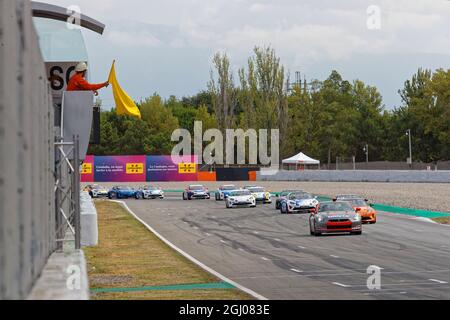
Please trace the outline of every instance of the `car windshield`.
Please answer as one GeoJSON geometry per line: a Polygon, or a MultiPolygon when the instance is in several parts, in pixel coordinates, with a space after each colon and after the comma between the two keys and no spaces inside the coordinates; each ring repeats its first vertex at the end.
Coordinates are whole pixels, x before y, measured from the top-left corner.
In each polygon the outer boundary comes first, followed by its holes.
{"type": "Polygon", "coordinates": [[[256,193],[265,192],[265,189],[260,187],[251,187],[253,188],[248,188],[249,191],[256,193]]]}
{"type": "Polygon", "coordinates": [[[321,204],[320,209],[319,207],[319,212],[334,212],[349,211],[353,211],[353,209],[349,203],[345,202],[336,202],[332,203],[325,203],[321,204]]]}
{"type": "Polygon", "coordinates": [[[234,186],[229,185],[231,186],[222,186],[220,189],[224,191],[231,191],[236,189],[236,187],[234,186]]]}
{"type": "Polygon", "coordinates": [[[282,191],[280,194],[281,197],[285,197],[292,193],[296,192],[300,192],[302,191],[292,190],[285,190],[287,191],[282,191]]]}
{"type": "Polygon", "coordinates": [[[367,207],[368,205],[366,201],[362,199],[352,199],[354,200],[350,200],[350,201],[353,206],[362,207],[367,207]]]}
{"type": "Polygon", "coordinates": [[[293,193],[289,195],[289,199],[292,200],[297,200],[310,199],[314,198],[311,194],[305,193],[293,193]]]}
{"type": "Polygon", "coordinates": [[[188,188],[192,191],[203,191],[204,189],[204,187],[202,186],[191,186],[188,188]]]}
{"type": "Polygon", "coordinates": [[[126,191],[131,191],[134,190],[130,187],[122,187],[119,189],[126,191]]]}
{"type": "Polygon", "coordinates": [[[361,197],[356,195],[340,195],[335,198],[339,201],[349,201],[353,199],[361,199],[361,197]]]}
{"type": "Polygon", "coordinates": [[[250,196],[251,194],[251,192],[246,190],[242,190],[238,191],[235,191],[231,193],[231,196],[250,196]]]}

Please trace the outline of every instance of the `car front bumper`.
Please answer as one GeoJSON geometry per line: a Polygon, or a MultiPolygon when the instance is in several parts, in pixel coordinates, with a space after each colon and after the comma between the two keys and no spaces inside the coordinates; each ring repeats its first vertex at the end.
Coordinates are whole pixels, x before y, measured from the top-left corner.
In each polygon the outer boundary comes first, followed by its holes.
{"type": "Polygon", "coordinates": [[[362,230],[362,226],[361,222],[337,222],[327,221],[329,222],[322,223],[319,225],[317,231],[321,232],[322,233],[346,233],[361,232],[362,230]]]}
{"type": "Polygon", "coordinates": [[[192,193],[194,194],[190,194],[189,197],[197,199],[201,199],[210,198],[210,195],[206,193],[192,193]]]}

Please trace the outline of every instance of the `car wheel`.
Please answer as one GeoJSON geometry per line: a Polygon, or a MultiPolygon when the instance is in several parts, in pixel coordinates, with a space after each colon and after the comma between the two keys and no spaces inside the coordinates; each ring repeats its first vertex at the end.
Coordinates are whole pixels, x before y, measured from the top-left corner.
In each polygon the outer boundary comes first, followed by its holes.
{"type": "Polygon", "coordinates": [[[320,231],[317,231],[317,225],[315,221],[314,223],[314,236],[319,237],[322,235],[320,231]]]}
{"type": "Polygon", "coordinates": [[[357,231],[359,232],[353,232],[352,235],[362,235],[362,231],[357,231]]]}
{"type": "Polygon", "coordinates": [[[312,228],[312,224],[310,219],[309,223],[310,231],[310,235],[313,236],[314,236],[314,232],[312,228]]]}
{"type": "Polygon", "coordinates": [[[117,196],[115,192],[111,192],[108,196],[109,199],[113,199],[117,197],[115,196],[117,196]]]}
{"type": "Polygon", "coordinates": [[[276,210],[280,210],[280,207],[279,202],[276,202],[275,206],[276,210]]]}
{"type": "Polygon", "coordinates": [[[281,206],[281,212],[282,214],[286,214],[287,212],[287,205],[286,203],[282,203],[281,206]]]}
{"type": "Polygon", "coordinates": [[[183,200],[187,200],[187,198],[186,193],[183,193],[183,200]]]}
{"type": "Polygon", "coordinates": [[[220,200],[220,197],[218,193],[216,191],[215,196],[215,200],[218,201],[220,200]]]}
{"type": "Polygon", "coordinates": [[[143,195],[142,194],[138,192],[138,193],[135,194],[135,198],[138,200],[139,200],[143,199],[143,195]]]}

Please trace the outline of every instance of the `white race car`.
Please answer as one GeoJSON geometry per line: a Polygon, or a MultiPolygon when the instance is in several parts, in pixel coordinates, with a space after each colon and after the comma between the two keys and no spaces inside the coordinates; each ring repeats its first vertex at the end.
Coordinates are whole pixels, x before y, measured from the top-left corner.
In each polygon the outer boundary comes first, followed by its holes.
{"type": "Polygon", "coordinates": [[[290,194],[281,202],[280,207],[281,214],[300,213],[309,213],[315,210],[319,203],[316,197],[308,193],[304,192],[295,192],[290,194]]]}
{"type": "Polygon", "coordinates": [[[243,188],[246,190],[249,190],[255,198],[257,202],[262,202],[265,204],[272,204],[271,193],[266,191],[265,188],[256,186],[247,186],[243,188]]]}
{"type": "Polygon", "coordinates": [[[87,186],[85,190],[87,190],[88,191],[91,198],[96,198],[107,197],[108,195],[109,189],[99,185],[89,185],[91,186],[87,186]]]}
{"type": "Polygon", "coordinates": [[[250,191],[246,190],[236,190],[231,192],[225,201],[226,203],[226,207],[228,208],[232,208],[241,206],[256,207],[256,199],[250,191]]]}
{"type": "Polygon", "coordinates": [[[165,195],[164,196],[164,191],[157,187],[151,186],[145,186],[140,188],[138,192],[136,194],[136,198],[139,199],[164,199],[165,195]]]}

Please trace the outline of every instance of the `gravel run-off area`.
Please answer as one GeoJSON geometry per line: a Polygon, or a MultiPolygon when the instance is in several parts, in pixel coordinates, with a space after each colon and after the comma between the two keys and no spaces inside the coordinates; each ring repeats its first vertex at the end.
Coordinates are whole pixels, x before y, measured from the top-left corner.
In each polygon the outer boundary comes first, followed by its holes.
{"type": "MultiPolygon", "coordinates": [[[[209,182],[205,183],[195,182],[191,184],[203,184],[212,191],[216,190],[220,185],[227,184],[233,184],[239,187],[247,185],[257,185],[265,187],[272,192],[278,192],[285,189],[304,190],[319,195],[332,197],[338,194],[357,194],[365,197],[374,203],[434,211],[445,212],[450,213],[450,184],[431,184],[409,183],[372,183],[318,182],[278,182],[209,182]]],[[[114,185],[128,185],[132,187],[136,187],[147,184],[159,186],[164,189],[184,189],[190,182],[161,183],[102,183],[106,187],[110,187],[114,185]]]]}

